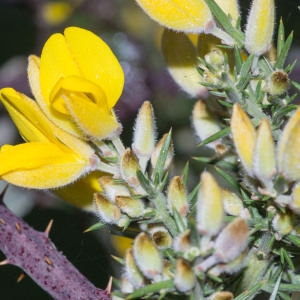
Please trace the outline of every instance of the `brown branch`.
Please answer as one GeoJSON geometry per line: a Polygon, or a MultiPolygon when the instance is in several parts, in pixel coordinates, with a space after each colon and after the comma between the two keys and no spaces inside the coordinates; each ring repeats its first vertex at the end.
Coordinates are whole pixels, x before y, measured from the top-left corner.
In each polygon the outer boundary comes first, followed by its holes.
{"type": "Polygon", "coordinates": [[[36,231],[23,221],[11,213],[2,202],[0,197],[0,249],[6,256],[6,260],[1,264],[10,264],[18,266],[32,278],[35,282],[55,299],[102,300],[110,300],[109,292],[97,288],[80,273],[67,259],[62,253],[57,250],[51,241],[48,236],[49,228],[44,232],[40,232],[36,231]]]}

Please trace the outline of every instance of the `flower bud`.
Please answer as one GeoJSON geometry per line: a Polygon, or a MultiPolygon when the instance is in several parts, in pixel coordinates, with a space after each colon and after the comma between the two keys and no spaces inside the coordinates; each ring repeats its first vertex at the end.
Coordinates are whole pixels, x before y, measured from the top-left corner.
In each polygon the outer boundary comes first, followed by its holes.
{"type": "Polygon", "coordinates": [[[228,190],[222,189],[221,190],[221,195],[224,207],[225,212],[230,215],[235,216],[240,216],[243,212],[244,208],[242,200],[238,197],[232,192],[228,190]]]}
{"type": "MultiPolygon", "coordinates": [[[[158,159],[159,156],[168,134],[165,134],[157,144],[155,149],[152,155],[151,156],[151,164],[153,168],[156,166],[158,159]]],[[[172,161],[173,153],[173,146],[172,142],[171,142],[169,147],[167,157],[165,162],[164,169],[165,170],[169,167],[172,161]]]]}
{"type": "Polygon", "coordinates": [[[126,149],[122,157],[121,156],[121,161],[120,166],[122,178],[132,187],[136,187],[139,186],[139,182],[137,176],[137,171],[141,169],[140,168],[139,161],[137,157],[131,149],[126,149]]]}
{"type": "Polygon", "coordinates": [[[222,51],[216,48],[212,50],[212,51],[205,55],[205,61],[210,64],[217,69],[221,68],[224,64],[225,58],[224,60],[224,55],[222,51]]]}
{"type": "Polygon", "coordinates": [[[153,151],[155,147],[156,137],[156,132],[153,108],[149,101],[145,101],[139,111],[138,115],[136,119],[133,140],[132,148],[138,158],[144,157],[146,161],[148,160],[153,151]]]}
{"type": "Polygon", "coordinates": [[[181,258],[178,258],[177,260],[175,272],[174,283],[177,290],[183,293],[188,294],[189,294],[194,287],[196,283],[196,278],[194,273],[188,262],[181,258]]]}
{"type": "Polygon", "coordinates": [[[212,236],[218,233],[223,223],[224,215],[224,211],[222,199],[221,194],[221,190],[216,181],[213,177],[209,172],[203,172],[201,176],[201,180],[200,187],[198,194],[197,209],[197,226],[200,232],[205,235],[212,236]]]}
{"type": "Polygon", "coordinates": [[[154,243],[158,248],[159,249],[163,249],[170,248],[172,244],[173,240],[173,239],[168,230],[163,225],[159,224],[150,224],[149,227],[149,233],[151,236],[154,243]]]}
{"type": "Polygon", "coordinates": [[[130,192],[123,182],[123,184],[116,181],[116,180],[109,176],[103,176],[99,178],[99,181],[100,185],[104,192],[106,197],[113,203],[115,203],[115,200],[116,196],[130,196],[130,192]]]}
{"type": "Polygon", "coordinates": [[[132,249],[128,249],[125,254],[125,259],[124,257],[125,263],[125,272],[127,280],[136,288],[139,288],[145,285],[146,278],[145,280],[145,278],[140,271],[136,265],[135,261],[134,260],[133,253],[132,249]]]}
{"type": "Polygon", "coordinates": [[[181,178],[179,176],[175,176],[170,183],[168,188],[167,197],[168,202],[169,210],[172,213],[174,207],[177,210],[182,217],[186,217],[189,208],[188,204],[188,200],[187,193],[185,187],[182,182],[181,178]]]}
{"type": "Polygon", "coordinates": [[[117,222],[121,217],[121,212],[119,208],[113,204],[106,198],[101,194],[99,193],[95,193],[94,196],[94,201],[95,209],[96,213],[101,220],[106,223],[111,224],[116,224],[117,222]]]}
{"type": "Polygon", "coordinates": [[[255,143],[256,134],[254,126],[252,124],[250,119],[244,111],[239,104],[235,103],[233,109],[231,120],[231,130],[235,147],[239,157],[243,166],[246,170],[249,175],[253,174],[252,173],[253,158],[253,154],[255,143]]]}
{"type": "Polygon", "coordinates": [[[117,206],[121,209],[122,212],[126,213],[129,217],[134,218],[138,218],[143,212],[144,208],[144,204],[142,200],[140,199],[136,199],[131,197],[125,196],[116,196],[116,202],[117,206]]]}
{"type": "MultiPolygon", "coordinates": [[[[210,136],[220,131],[221,129],[217,121],[209,111],[205,101],[201,100],[198,100],[195,105],[193,111],[192,118],[193,126],[197,135],[200,139],[202,141],[209,137],[210,136]]],[[[218,140],[214,142],[206,145],[209,147],[215,149],[216,145],[220,143],[220,141],[218,140]]]]}
{"type": "Polygon", "coordinates": [[[271,44],[274,28],[274,22],[275,9],[274,0],[254,0],[248,18],[245,34],[245,47],[248,52],[255,55],[259,56],[266,52],[271,44]]]}
{"type": "Polygon", "coordinates": [[[300,138],[299,140],[300,132],[300,109],[299,107],[290,119],[283,130],[281,137],[278,144],[277,153],[277,157],[278,171],[283,174],[285,178],[292,181],[296,181],[300,180],[300,167],[299,169],[300,161],[300,151],[299,153],[300,145],[300,138]]]}
{"type": "Polygon", "coordinates": [[[231,222],[221,231],[216,240],[214,247],[216,250],[213,255],[217,256],[222,262],[228,262],[233,260],[239,256],[244,250],[247,246],[248,242],[248,236],[249,232],[247,222],[243,219],[238,217],[231,222]]]}
{"type": "Polygon", "coordinates": [[[270,185],[272,177],[276,174],[276,167],[275,148],[270,125],[268,119],[263,119],[258,129],[256,138],[253,159],[253,171],[256,176],[266,185],[270,185]]]}
{"type": "Polygon", "coordinates": [[[273,96],[279,96],[286,92],[289,87],[290,83],[290,80],[287,73],[282,70],[276,70],[278,71],[274,71],[270,76],[267,81],[267,92],[273,96]]]}
{"type": "Polygon", "coordinates": [[[272,226],[280,236],[281,237],[288,234],[292,231],[294,223],[294,214],[291,212],[288,212],[284,213],[277,213],[273,219],[272,222],[272,226]]]}
{"type": "Polygon", "coordinates": [[[207,270],[212,266],[218,263],[227,263],[235,259],[244,251],[247,246],[248,240],[248,226],[245,220],[240,217],[238,217],[228,224],[220,233],[216,238],[214,247],[215,251],[212,256],[209,257],[202,262],[197,266],[196,271],[203,272],[207,270]]]}
{"type": "Polygon", "coordinates": [[[152,279],[156,281],[160,279],[163,268],[163,261],[159,251],[148,236],[144,233],[140,233],[135,239],[133,247],[133,252],[136,263],[138,267],[145,277],[152,279]]]}

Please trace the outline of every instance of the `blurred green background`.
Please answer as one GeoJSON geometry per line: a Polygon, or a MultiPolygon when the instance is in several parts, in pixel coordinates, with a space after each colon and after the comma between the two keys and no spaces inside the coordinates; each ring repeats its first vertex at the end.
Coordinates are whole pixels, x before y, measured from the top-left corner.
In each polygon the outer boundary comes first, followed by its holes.
{"type": "MultiPolygon", "coordinates": [[[[89,0],[57,1],[35,0],[0,0],[0,35],[1,39],[0,56],[0,88],[9,86],[30,96],[26,71],[27,57],[30,53],[40,55],[43,44],[52,33],[61,32],[67,26],[78,26],[91,30],[102,37],[111,47],[120,61],[124,70],[126,80],[124,92],[116,108],[117,113],[124,127],[122,138],[126,146],[131,145],[131,140],[134,118],[142,102],[148,99],[153,103],[160,137],[172,127],[175,146],[177,175],[184,164],[191,156],[197,155],[196,140],[190,127],[190,115],[195,99],[191,99],[178,88],[168,74],[159,50],[161,28],[147,17],[136,4],[134,0],[89,0]]],[[[33,227],[41,231],[45,229],[51,218],[55,221],[50,236],[54,243],[80,271],[98,287],[105,288],[110,275],[117,275],[120,271],[109,254],[118,254],[110,247],[109,234],[105,230],[89,233],[82,232],[97,221],[96,217],[71,207],[53,196],[49,192],[21,190],[10,186],[5,196],[5,201],[10,208],[33,227]]],[[[20,300],[31,299],[52,299],[43,291],[27,276],[18,284],[17,279],[23,271],[13,266],[0,266],[0,299],[20,300]]],[[[300,12],[298,8],[300,1],[296,0],[277,0],[277,20],[282,16],[287,33],[295,29],[294,47],[291,53],[291,60],[299,57],[300,25],[300,12]]],[[[0,103],[0,146],[6,143],[13,144],[19,142],[20,138],[2,105],[0,103]]],[[[242,0],[241,10],[245,20],[251,0],[242,0]]],[[[298,65],[292,73],[293,79],[300,81],[300,69],[298,65]]],[[[198,177],[197,170],[200,166],[194,165],[195,181],[198,177]]],[[[0,186],[0,191],[5,187],[3,181],[0,186]]],[[[0,262],[4,257],[0,251],[0,262]]]]}

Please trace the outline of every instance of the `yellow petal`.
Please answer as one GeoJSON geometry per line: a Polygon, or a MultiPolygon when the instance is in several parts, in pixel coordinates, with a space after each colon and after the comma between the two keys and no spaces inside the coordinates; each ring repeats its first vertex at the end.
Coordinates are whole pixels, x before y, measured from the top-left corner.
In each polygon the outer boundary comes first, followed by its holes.
{"type": "Polygon", "coordinates": [[[73,152],[66,152],[54,144],[43,142],[20,144],[16,146],[12,146],[6,145],[1,148],[0,157],[0,174],[1,178],[15,185],[31,188],[44,189],[59,187],[70,183],[82,176],[89,168],[89,161],[81,158],[73,152]]]}
{"type": "Polygon", "coordinates": [[[81,178],[73,183],[62,188],[59,188],[52,191],[54,193],[64,200],[73,205],[83,208],[87,210],[93,210],[93,197],[94,193],[102,191],[101,190],[98,180],[104,174],[99,171],[94,171],[81,178]]]}
{"type": "Polygon", "coordinates": [[[283,173],[286,178],[290,180],[300,180],[300,151],[299,153],[300,145],[300,138],[299,140],[300,133],[300,107],[294,114],[290,119],[284,129],[282,134],[278,145],[277,158],[279,172],[283,173]]]}
{"type": "Polygon", "coordinates": [[[0,91],[0,99],[5,106],[25,141],[30,142],[50,142],[55,144],[60,147],[64,151],[69,151],[64,148],[66,146],[87,159],[95,152],[88,143],[62,130],[56,126],[46,117],[38,106],[36,102],[24,95],[10,88],[5,88],[0,91]]]}
{"type": "Polygon", "coordinates": [[[182,33],[178,33],[165,29],[162,36],[161,45],[164,57],[170,74],[174,80],[182,89],[193,97],[201,96],[201,93],[207,92],[207,89],[199,84],[201,80],[201,76],[196,69],[198,62],[196,51],[196,47],[186,34],[182,33]]]}
{"type": "Polygon", "coordinates": [[[273,140],[271,128],[268,119],[263,119],[258,129],[255,144],[255,148],[253,157],[253,170],[256,176],[261,179],[271,179],[275,175],[276,171],[275,145],[273,140]]]}
{"type": "Polygon", "coordinates": [[[199,33],[203,31],[205,27],[209,22],[213,22],[213,18],[211,13],[208,7],[204,1],[200,0],[170,0],[166,1],[156,0],[136,0],[137,2],[148,15],[153,19],[162,25],[171,29],[182,31],[188,33],[199,33]]]}
{"type": "Polygon", "coordinates": [[[49,106],[49,100],[47,103],[44,98],[41,91],[40,84],[40,58],[36,56],[30,55],[28,61],[28,77],[31,90],[38,104],[46,116],[51,120],[58,126],[68,132],[78,137],[82,137],[82,133],[75,123],[71,120],[49,106]]]}
{"type": "Polygon", "coordinates": [[[267,51],[271,43],[273,35],[274,27],[274,22],[275,9],[274,0],[254,0],[252,4],[251,10],[248,19],[245,34],[245,47],[249,53],[260,55],[267,51]]]}
{"type": "Polygon", "coordinates": [[[106,92],[108,107],[112,108],[120,96],[124,85],[124,75],[121,67],[115,56],[105,42],[97,36],[89,31],[75,27],[70,27],[65,30],[65,36],[59,34],[55,34],[50,37],[43,48],[41,59],[40,72],[41,87],[42,93],[46,101],[48,101],[51,91],[59,79],[72,75],[81,76],[100,86],[106,92]]]}
{"type": "Polygon", "coordinates": [[[98,139],[102,139],[112,137],[119,127],[117,120],[113,112],[108,113],[102,109],[93,102],[90,101],[87,96],[86,96],[81,93],[75,93],[75,92],[68,95],[65,99],[65,101],[70,113],[74,120],[83,132],[90,137],[98,139]]]}
{"type": "Polygon", "coordinates": [[[231,130],[235,147],[242,164],[250,176],[252,174],[253,156],[256,134],[254,126],[252,124],[250,119],[244,111],[237,102],[233,107],[233,111],[231,121],[231,130]]]}
{"type": "MultiPolygon", "coordinates": [[[[101,109],[106,112],[110,112],[107,106],[107,102],[106,95],[101,87],[86,79],[78,76],[72,76],[72,75],[65,78],[61,78],[57,83],[53,89],[50,95],[50,101],[53,108],[62,114],[68,115],[68,109],[65,102],[65,97],[67,97],[69,93],[76,92],[80,93],[80,92],[84,94],[86,100],[93,102],[101,109]]],[[[83,103],[82,108],[86,105],[83,103]]]]}
{"type": "Polygon", "coordinates": [[[41,110],[36,103],[36,102],[24,95],[15,91],[14,89],[10,88],[5,88],[0,91],[0,98],[18,129],[20,133],[25,140],[34,142],[43,141],[53,142],[58,141],[54,135],[49,122],[43,114],[41,110]]]}

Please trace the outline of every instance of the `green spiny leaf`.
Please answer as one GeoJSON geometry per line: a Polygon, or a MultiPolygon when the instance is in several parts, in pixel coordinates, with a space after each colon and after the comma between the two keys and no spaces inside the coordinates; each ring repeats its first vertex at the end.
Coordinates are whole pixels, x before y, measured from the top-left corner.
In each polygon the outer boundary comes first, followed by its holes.
{"type": "Polygon", "coordinates": [[[282,69],[288,53],[292,43],[293,37],[293,31],[288,37],[284,44],[285,45],[283,45],[278,57],[277,56],[277,60],[274,66],[275,69],[282,69]]]}
{"type": "Polygon", "coordinates": [[[200,143],[198,146],[203,146],[210,143],[215,141],[228,135],[229,135],[231,129],[229,128],[231,127],[227,127],[222,130],[212,135],[200,143]]]}

